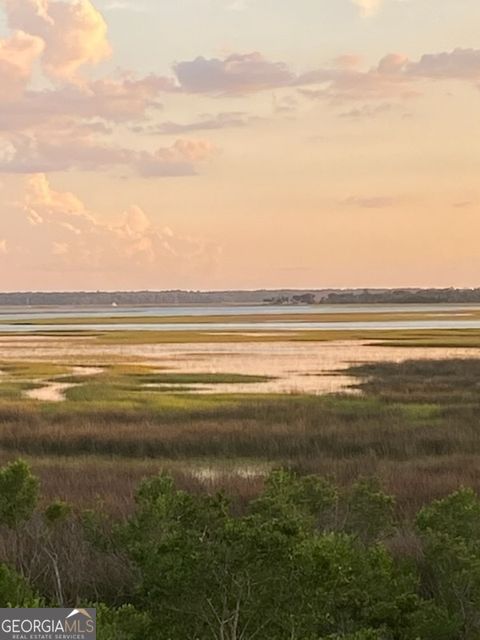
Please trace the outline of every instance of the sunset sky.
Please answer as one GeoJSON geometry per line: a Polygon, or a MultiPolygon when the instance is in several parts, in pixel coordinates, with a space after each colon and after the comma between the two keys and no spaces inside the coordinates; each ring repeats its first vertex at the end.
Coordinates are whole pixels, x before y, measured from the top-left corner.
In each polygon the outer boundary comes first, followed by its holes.
{"type": "Polygon", "coordinates": [[[480,1],[474,0],[163,0],[0,0],[0,290],[117,289],[308,287],[480,286],[480,1]]]}

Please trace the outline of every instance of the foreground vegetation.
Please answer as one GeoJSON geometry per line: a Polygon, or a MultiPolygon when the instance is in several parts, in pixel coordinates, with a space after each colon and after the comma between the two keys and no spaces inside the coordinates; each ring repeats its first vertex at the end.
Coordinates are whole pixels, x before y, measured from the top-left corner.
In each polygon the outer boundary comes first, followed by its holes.
{"type": "Polygon", "coordinates": [[[3,364],[0,385],[0,520],[0,606],[97,606],[100,640],[478,640],[480,636],[480,436],[479,359],[353,365],[348,374],[357,378],[357,394],[331,396],[231,394],[193,395],[188,389],[195,384],[254,383],[264,378],[209,373],[177,374],[134,364],[106,364],[95,373],[72,375],[69,363],[11,362],[3,364]],[[44,403],[24,397],[29,388],[60,380],[71,384],[64,403],[44,403]]]}
{"type": "Polygon", "coordinates": [[[463,490],[423,508],[409,521],[396,518],[394,499],[384,493],[375,481],[359,481],[346,491],[317,476],[302,477],[280,470],[270,475],[261,494],[238,513],[223,495],[194,495],[177,489],[169,476],[157,476],[143,482],[136,493],[136,508],[129,517],[113,519],[99,510],[82,511],[60,500],[41,505],[38,501],[38,482],[24,462],[18,461],[0,469],[0,606],[75,606],[91,604],[98,608],[98,636],[100,640],[255,640],[477,640],[480,633],[480,501],[473,491],[463,490]]]}

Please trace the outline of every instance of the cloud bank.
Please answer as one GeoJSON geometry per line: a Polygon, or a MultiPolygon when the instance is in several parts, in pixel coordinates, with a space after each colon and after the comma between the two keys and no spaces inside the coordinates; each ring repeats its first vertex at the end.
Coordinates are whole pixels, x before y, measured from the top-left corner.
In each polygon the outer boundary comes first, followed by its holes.
{"type": "Polygon", "coordinates": [[[10,222],[3,217],[0,221],[0,262],[4,270],[21,264],[24,269],[43,272],[70,273],[72,278],[86,275],[92,278],[105,275],[113,283],[117,282],[120,286],[126,266],[133,277],[140,275],[157,276],[159,286],[177,273],[183,274],[214,269],[219,248],[204,240],[179,236],[168,226],[160,226],[143,209],[136,205],[129,206],[110,224],[105,223],[74,194],[54,189],[45,174],[36,174],[25,179],[23,196],[12,208],[12,214],[10,222]]]}

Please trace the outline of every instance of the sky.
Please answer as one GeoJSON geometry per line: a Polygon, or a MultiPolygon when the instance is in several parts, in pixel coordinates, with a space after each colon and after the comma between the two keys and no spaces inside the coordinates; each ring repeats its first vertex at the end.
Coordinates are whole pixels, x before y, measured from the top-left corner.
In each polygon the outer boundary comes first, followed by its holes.
{"type": "Polygon", "coordinates": [[[0,0],[0,290],[220,289],[438,286],[480,287],[480,3],[476,0],[151,0],[0,0]]]}

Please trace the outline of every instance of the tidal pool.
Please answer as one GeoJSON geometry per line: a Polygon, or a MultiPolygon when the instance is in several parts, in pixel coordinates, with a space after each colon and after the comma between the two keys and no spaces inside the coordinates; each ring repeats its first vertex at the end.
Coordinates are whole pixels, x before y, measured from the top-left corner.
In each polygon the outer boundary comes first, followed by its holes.
{"type": "Polygon", "coordinates": [[[72,367],[71,372],[65,376],[60,376],[55,380],[46,383],[42,386],[25,392],[26,397],[36,400],[47,402],[61,402],[65,400],[65,391],[78,385],[75,383],[61,382],[62,378],[74,375],[81,377],[85,375],[85,377],[102,373],[103,368],[97,367],[72,367]]]}
{"type": "MultiPolygon", "coordinates": [[[[376,346],[374,342],[356,341],[339,341],[315,343],[284,342],[272,343],[154,344],[150,345],[96,344],[80,338],[16,337],[0,338],[0,360],[65,362],[80,366],[73,371],[77,375],[91,375],[102,371],[101,367],[113,363],[147,364],[164,372],[187,373],[224,373],[269,376],[272,380],[256,383],[204,384],[188,385],[192,393],[300,393],[319,394],[341,392],[355,392],[356,379],[346,374],[346,370],[353,364],[380,362],[400,362],[411,359],[477,358],[480,354],[479,349],[462,347],[435,347],[423,348],[376,346]]],[[[46,400],[63,395],[66,383],[59,377],[46,388],[29,392],[29,397],[46,400]]]]}

